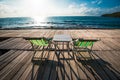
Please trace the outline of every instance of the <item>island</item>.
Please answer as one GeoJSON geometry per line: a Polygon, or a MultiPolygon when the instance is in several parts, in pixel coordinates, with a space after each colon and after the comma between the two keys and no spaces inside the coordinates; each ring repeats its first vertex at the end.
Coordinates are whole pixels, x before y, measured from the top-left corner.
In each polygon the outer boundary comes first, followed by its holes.
{"type": "Polygon", "coordinates": [[[114,12],[116,13],[107,14],[103,14],[102,17],[116,17],[120,18],[120,12],[114,12]]]}

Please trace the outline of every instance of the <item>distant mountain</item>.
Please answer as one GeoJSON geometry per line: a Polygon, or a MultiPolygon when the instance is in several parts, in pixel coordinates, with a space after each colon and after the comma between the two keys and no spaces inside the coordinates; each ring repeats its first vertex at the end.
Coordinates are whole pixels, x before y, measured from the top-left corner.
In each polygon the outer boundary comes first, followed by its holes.
{"type": "Polygon", "coordinates": [[[108,14],[104,14],[101,16],[106,17],[120,17],[120,12],[114,12],[116,13],[108,14]]]}

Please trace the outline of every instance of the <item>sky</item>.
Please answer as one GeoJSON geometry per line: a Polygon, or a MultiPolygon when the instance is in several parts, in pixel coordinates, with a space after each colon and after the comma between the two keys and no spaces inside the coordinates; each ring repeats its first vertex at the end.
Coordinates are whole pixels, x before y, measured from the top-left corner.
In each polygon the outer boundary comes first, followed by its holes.
{"type": "Polygon", "coordinates": [[[36,16],[99,16],[106,13],[111,13],[120,11],[120,0],[0,0],[0,17],[23,17],[27,16],[25,17],[36,16]]]}

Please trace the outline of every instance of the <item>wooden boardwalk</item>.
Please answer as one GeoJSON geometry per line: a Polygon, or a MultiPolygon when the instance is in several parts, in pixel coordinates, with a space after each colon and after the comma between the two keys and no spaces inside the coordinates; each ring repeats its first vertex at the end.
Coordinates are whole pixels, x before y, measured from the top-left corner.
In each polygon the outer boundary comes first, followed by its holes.
{"type": "MultiPolygon", "coordinates": [[[[0,80],[120,80],[120,31],[119,29],[113,30],[97,30],[93,29],[73,30],[39,30],[35,29],[37,30],[0,30],[0,53],[2,54],[0,57],[0,80]],[[27,37],[45,37],[50,38],[54,36],[56,34],[70,34],[72,38],[87,38],[91,39],[98,38],[102,40],[97,42],[96,42],[93,48],[91,59],[87,52],[83,52],[75,53],[75,51],[69,51],[71,52],[65,51],[61,51],[60,55],[56,53],[55,52],[54,50],[50,51],[50,50],[38,51],[37,52],[35,56],[33,61],[31,61],[34,51],[31,51],[31,46],[29,42],[22,38],[27,37]]],[[[64,46],[60,45],[59,44],[60,49],[67,49],[66,45],[63,42],[64,46]]],[[[39,47],[40,50],[43,48],[39,47]]],[[[52,48],[54,49],[54,45],[52,48]]]]}

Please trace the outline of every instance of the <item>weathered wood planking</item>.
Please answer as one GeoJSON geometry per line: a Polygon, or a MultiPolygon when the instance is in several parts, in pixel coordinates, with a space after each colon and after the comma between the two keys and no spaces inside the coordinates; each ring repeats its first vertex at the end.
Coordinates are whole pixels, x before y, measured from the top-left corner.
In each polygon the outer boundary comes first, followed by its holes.
{"type": "MultiPolygon", "coordinates": [[[[35,29],[37,30],[0,30],[0,37],[8,37],[10,38],[0,42],[0,49],[6,49],[11,50],[1,56],[0,57],[0,80],[39,80],[37,79],[44,80],[80,80],[107,80],[119,80],[120,78],[120,51],[120,31],[119,29],[113,30],[96,30],[92,29],[78,30],[39,30],[35,29]],[[81,52],[77,53],[74,51],[62,51],[59,56],[59,54],[54,51],[39,51],[35,54],[34,61],[31,61],[34,51],[26,51],[30,49],[31,49],[31,44],[27,41],[22,38],[23,37],[45,37],[50,38],[54,36],[56,34],[70,34],[72,38],[99,38],[102,40],[97,42],[96,42],[94,46],[93,47],[92,59],[90,59],[90,55],[86,52],[81,52]],[[77,60],[76,56],[77,57],[79,58],[77,60]]],[[[61,49],[67,49],[67,45],[61,46],[63,45],[59,45],[60,50],[61,49]]],[[[40,50],[43,47],[39,47],[40,50]]],[[[51,47],[54,48],[54,46],[51,47]]],[[[66,43],[61,43],[64,44],[66,43]]]]}
{"type": "Polygon", "coordinates": [[[55,35],[53,34],[70,34],[74,37],[72,38],[77,37],[77,38],[80,37],[84,38],[87,37],[96,37],[94,38],[98,37],[111,38],[120,38],[120,34],[119,36],[120,32],[120,30],[119,29],[113,30],[104,30],[96,29],[98,30],[94,29],[92,29],[88,30],[90,29],[75,30],[49,30],[51,29],[46,30],[44,29],[40,30],[36,29],[37,30],[0,30],[0,37],[44,37],[42,36],[46,37],[44,36],[48,37],[46,36],[49,35],[52,37],[55,35]]]}

